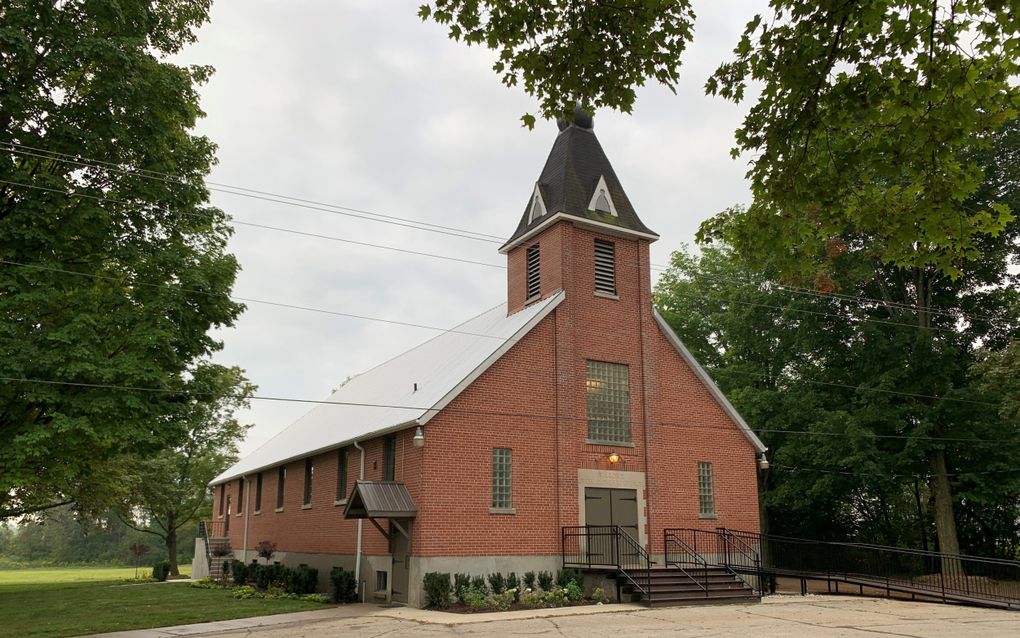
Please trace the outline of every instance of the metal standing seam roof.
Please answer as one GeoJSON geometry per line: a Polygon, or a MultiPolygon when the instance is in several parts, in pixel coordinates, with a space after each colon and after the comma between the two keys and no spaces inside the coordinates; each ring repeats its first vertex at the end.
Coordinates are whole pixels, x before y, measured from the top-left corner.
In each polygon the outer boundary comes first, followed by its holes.
{"type": "Polygon", "coordinates": [[[566,298],[563,291],[508,316],[506,302],[374,368],[351,379],[325,400],[257,449],[240,460],[211,481],[213,485],[365,439],[427,422],[566,298]]]}
{"type": "Polygon", "coordinates": [[[357,480],[344,510],[344,517],[357,519],[372,518],[411,518],[416,516],[417,508],[405,485],[395,481],[373,481],[357,480]]]}

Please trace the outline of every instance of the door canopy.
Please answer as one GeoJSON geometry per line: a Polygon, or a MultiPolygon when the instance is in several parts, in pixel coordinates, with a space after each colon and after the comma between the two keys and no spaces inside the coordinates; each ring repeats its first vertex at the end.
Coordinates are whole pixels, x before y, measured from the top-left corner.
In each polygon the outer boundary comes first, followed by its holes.
{"type": "Polygon", "coordinates": [[[350,519],[373,519],[378,518],[399,519],[414,518],[417,512],[417,508],[406,487],[403,483],[394,481],[369,481],[357,480],[344,510],[344,517],[350,519]]]}

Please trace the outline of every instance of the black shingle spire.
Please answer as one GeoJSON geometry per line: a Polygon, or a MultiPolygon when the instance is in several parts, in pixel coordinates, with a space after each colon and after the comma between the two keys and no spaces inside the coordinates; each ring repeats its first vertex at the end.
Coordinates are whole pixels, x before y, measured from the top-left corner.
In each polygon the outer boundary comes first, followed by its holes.
{"type": "Polygon", "coordinates": [[[654,238],[658,236],[642,223],[635,212],[593,130],[593,117],[578,106],[572,119],[561,118],[558,122],[559,132],[537,183],[537,191],[541,195],[545,214],[540,214],[540,209],[535,209],[535,194],[530,197],[518,227],[501,249],[506,250],[530,231],[558,213],[616,227],[625,232],[629,231],[654,238]],[[596,193],[603,178],[609,197],[599,197],[596,193]]]}

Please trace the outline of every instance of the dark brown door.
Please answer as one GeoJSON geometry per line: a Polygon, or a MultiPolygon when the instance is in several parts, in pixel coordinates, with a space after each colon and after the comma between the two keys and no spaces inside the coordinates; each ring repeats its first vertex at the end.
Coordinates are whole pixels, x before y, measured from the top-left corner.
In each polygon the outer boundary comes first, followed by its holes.
{"type": "MultiPolygon", "coordinates": [[[[408,603],[410,541],[395,525],[391,525],[392,582],[391,587],[391,600],[395,602],[408,603]]],[[[412,519],[400,519],[399,524],[408,534],[412,534],[412,519]]]]}
{"type": "Polygon", "coordinates": [[[589,561],[594,564],[618,564],[617,552],[628,555],[635,552],[626,544],[618,546],[613,527],[618,526],[636,541],[638,540],[638,511],[636,490],[601,488],[585,488],[585,523],[590,529],[587,540],[587,550],[589,561]]]}

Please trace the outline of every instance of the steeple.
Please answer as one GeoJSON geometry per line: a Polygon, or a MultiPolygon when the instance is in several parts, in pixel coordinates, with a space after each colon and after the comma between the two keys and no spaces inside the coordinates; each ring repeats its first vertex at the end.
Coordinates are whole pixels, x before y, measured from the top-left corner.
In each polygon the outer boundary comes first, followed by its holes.
{"type": "Polygon", "coordinates": [[[593,117],[578,106],[571,118],[558,120],[559,132],[541,174],[529,199],[517,228],[511,237],[499,250],[504,253],[533,236],[557,220],[580,220],[611,234],[639,237],[653,241],[659,237],[643,224],[635,212],[593,130],[593,117]]]}

